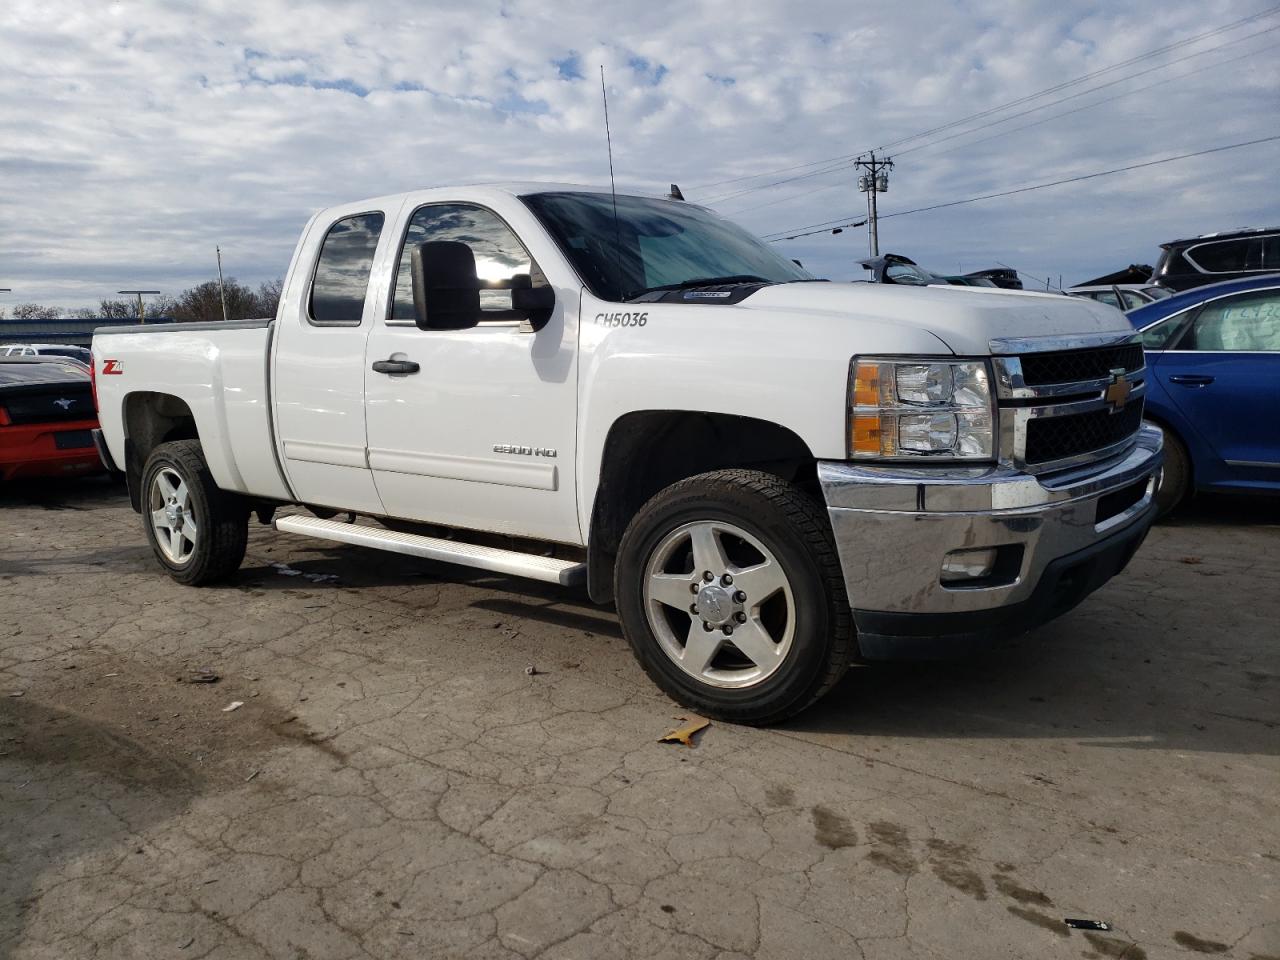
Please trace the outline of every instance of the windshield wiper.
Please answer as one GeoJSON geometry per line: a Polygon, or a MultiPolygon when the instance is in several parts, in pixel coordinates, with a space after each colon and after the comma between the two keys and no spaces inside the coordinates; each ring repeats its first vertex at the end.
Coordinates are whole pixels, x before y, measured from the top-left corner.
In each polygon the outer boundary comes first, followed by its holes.
{"type": "Polygon", "coordinates": [[[674,283],[653,286],[630,292],[624,297],[624,301],[630,301],[649,293],[687,289],[706,286],[723,285],[745,283],[771,283],[776,282],[757,275],[740,274],[715,277],[694,278],[674,283]]]}

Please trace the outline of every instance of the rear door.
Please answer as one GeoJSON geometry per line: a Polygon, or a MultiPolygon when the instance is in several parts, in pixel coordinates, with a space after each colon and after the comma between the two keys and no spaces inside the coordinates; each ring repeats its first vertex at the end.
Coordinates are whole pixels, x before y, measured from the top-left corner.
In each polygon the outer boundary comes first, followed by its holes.
{"type": "Polygon", "coordinates": [[[379,514],[384,512],[366,459],[363,351],[375,318],[386,304],[385,290],[369,281],[379,263],[391,254],[390,225],[398,211],[375,205],[343,208],[327,213],[325,220],[313,222],[298,250],[277,318],[273,381],[279,454],[295,497],[304,503],[379,514]]]}
{"type": "Polygon", "coordinates": [[[537,332],[511,315],[510,278],[527,273],[536,287],[549,283],[525,243],[496,211],[480,204],[451,202],[423,204],[412,212],[398,254],[391,305],[373,328],[366,350],[368,456],[379,495],[389,516],[572,543],[581,543],[575,499],[576,351],[580,287],[568,298],[560,287],[552,319],[537,332]],[[459,330],[419,329],[415,322],[410,269],[412,248],[428,241],[466,242],[475,255],[484,319],[475,327],[459,330]],[[390,359],[418,364],[412,374],[375,372],[373,364],[390,359]]]}
{"type": "Polygon", "coordinates": [[[1155,372],[1175,405],[1210,444],[1234,478],[1248,482],[1280,482],[1280,432],[1274,417],[1280,406],[1280,287],[1237,294],[1213,300],[1200,307],[1174,342],[1156,359],[1155,372]]]}

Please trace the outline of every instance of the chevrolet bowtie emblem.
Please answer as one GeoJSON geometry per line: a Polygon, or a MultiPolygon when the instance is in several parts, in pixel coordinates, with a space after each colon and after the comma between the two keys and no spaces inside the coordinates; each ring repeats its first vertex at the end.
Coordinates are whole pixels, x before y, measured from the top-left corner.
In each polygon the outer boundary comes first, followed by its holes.
{"type": "Polygon", "coordinates": [[[1117,369],[1110,371],[1113,380],[1107,387],[1104,393],[1104,398],[1111,406],[1111,412],[1115,413],[1120,411],[1124,408],[1133,389],[1132,383],[1126,379],[1124,369],[1117,369]]]}

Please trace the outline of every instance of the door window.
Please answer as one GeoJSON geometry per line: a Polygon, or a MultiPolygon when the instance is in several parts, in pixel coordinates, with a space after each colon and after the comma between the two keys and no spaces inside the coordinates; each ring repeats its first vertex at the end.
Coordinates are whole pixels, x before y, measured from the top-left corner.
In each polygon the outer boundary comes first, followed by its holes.
{"type": "Polygon", "coordinates": [[[384,215],[378,211],[341,219],[329,229],[321,247],[311,291],[310,320],[315,326],[360,326],[361,319],[376,248],[384,221],[384,215]]]}
{"type": "Polygon", "coordinates": [[[1176,349],[1186,351],[1210,351],[1273,352],[1280,351],[1280,291],[1271,290],[1231,297],[1208,304],[1202,309],[1178,344],[1176,349]]]}
{"type": "Polygon", "coordinates": [[[1135,309],[1144,305],[1149,301],[1139,293],[1129,290],[1121,290],[1120,294],[1124,305],[1122,309],[1127,310],[1135,309]]]}
{"type": "Polygon", "coordinates": [[[1245,239],[1237,239],[1199,244],[1188,249],[1184,256],[1204,272],[1213,273],[1237,272],[1249,269],[1248,262],[1251,244],[1257,246],[1260,258],[1261,246],[1260,241],[1245,239]]]}
{"type": "Polygon", "coordinates": [[[480,287],[481,320],[511,320],[511,279],[518,275],[529,275],[534,286],[544,286],[546,281],[524,246],[504,221],[491,211],[474,205],[449,203],[429,205],[417,210],[411,218],[399,260],[391,320],[411,323],[415,321],[411,270],[413,249],[424,242],[451,241],[466,243],[474,253],[480,287]]]}
{"type": "Polygon", "coordinates": [[[1153,324],[1141,332],[1140,339],[1145,351],[1160,351],[1166,349],[1186,330],[1190,316],[1190,312],[1183,312],[1153,324]]]}

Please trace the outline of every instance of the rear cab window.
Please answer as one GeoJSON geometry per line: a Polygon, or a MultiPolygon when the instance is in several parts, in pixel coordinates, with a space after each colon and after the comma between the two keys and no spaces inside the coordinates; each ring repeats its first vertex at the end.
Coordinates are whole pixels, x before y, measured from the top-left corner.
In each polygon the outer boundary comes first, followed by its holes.
{"type": "Polygon", "coordinates": [[[385,219],[382,212],[370,212],[343,218],[330,227],[321,246],[311,287],[308,318],[313,326],[360,326],[376,250],[385,219]]]}

